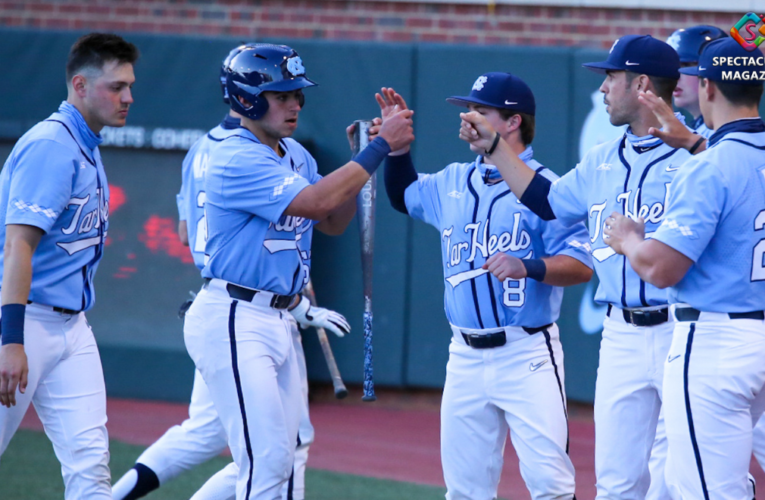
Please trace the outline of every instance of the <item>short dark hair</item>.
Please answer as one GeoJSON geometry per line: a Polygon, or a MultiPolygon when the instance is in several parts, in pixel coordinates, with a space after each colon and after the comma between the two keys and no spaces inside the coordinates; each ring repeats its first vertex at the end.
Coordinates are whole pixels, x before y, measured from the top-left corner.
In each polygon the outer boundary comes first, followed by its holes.
{"type": "Polygon", "coordinates": [[[92,33],[81,37],[71,47],[66,66],[66,76],[68,83],[80,71],[87,66],[98,70],[102,69],[105,63],[116,60],[120,63],[135,63],[139,56],[139,50],[131,43],[127,42],[117,34],[92,33]]]}
{"type": "Polygon", "coordinates": [[[535,116],[522,112],[507,109],[497,108],[503,120],[507,120],[515,115],[521,116],[520,132],[522,141],[525,147],[531,144],[535,135],[535,116]]]}
{"type": "MultiPolygon", "coordinates": [[[[657,96],[662,98],[665,102],[672,103],[672,95],[678,83],[679,79],[646,75],[651,83],[657,96]]],[[[630,71],[626,71],[627,82],[630,83],[637,77],[641,74],[630,71]]]]}
{"type": "MultiPolygon", "coordinates": [[[[758,85],[742,85],[734,82],[726,81],[712,81],[720,91],[725,99],[735,106],[742,107],[755,107],[759,106],[763,93],[764,87],[762,84],[758,85]]],[[[700,85],[705,88],[707,79],[700,78],[700,85]]]]}

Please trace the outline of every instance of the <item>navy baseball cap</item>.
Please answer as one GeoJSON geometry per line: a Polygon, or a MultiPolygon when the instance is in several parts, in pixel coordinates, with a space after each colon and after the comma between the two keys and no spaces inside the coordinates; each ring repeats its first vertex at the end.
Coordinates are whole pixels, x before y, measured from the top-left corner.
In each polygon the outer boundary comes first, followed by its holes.
{"type": "Polygon", "coordinates": [[[587,63],[582,65],[595,72],[604,74],[608,71],[630,71],[635,73],[664,78],[679,79],[680,60],[678,54],[671,46],[664,42],[647,35],[627,35],[616,40],[612,46],[607,61],[587,63]]]}
{"type": "Polygon", "coordinates": [[[466,107],[471,104],[482,105],[490,107],[517,111],[534,116],[536,108],[534,96],[528,85],[520,78],[509,73],[499,72],[491,72],[480,76],[474,83],[468,96],[453,96],[446,99],[449,104],[466,107]]]}
{"type": "Polygon", "coordinates": [[[681,68],[681,73],[709,79],[715,81],[723,81],[743,85],[763,85],[763,75],[765,75],[765,56],[759,51],[750,52],[745,49],[733,38],[722,38],[708,43],[703,49],[699,59],[698,66],[681,68]]]}

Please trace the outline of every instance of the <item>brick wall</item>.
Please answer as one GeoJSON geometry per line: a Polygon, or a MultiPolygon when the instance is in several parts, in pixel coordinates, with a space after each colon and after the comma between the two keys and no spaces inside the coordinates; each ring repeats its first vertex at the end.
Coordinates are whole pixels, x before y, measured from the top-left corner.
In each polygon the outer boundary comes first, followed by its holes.
{"type": "Polygon", "coordinates": [[[582,46],[608,48],[614,39],[625,34],[650,34],[663,39],[677,28],[697,24],[713,24],[727,30],[741,17],[738,13],[646,10],[607,8],[582,8],[497,5],[493,7],[484,5],[313,0],[0,0],[0,26],[23,27],[60,30],[89,30],[231,36],[247,40],[262,38],[298,38],[364,40],[391,42],[424,42],[582,46]]]}

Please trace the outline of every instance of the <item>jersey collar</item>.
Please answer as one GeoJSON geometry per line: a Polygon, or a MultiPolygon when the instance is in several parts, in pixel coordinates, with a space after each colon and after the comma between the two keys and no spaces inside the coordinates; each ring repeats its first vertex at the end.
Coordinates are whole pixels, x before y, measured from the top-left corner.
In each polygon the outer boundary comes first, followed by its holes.
{"type": "MultiPolygon", "coordinates": [[[[495,181],[502,178],[500,171],[493,165],[488,165],[483,162],[483,156],[481,155],[476,158],[475,164],[485,184],[490,182],[488,181],[495,181]]],[[[533,148],[529,145],[518,157],[525,163],[527,163],[533,159],[533,148]]]]}
{"type": "Polygon", "coordinates": [[[240,119],[229,115],[227,115],[220,124],[221,128],[228,130],[232,130],[241,127],[240,119]]]}
{"type": "Polygon", "coordinates": [[[735,132],[744,133],[758,133],[765,132],[765,122],[759,117],[752,117],[735,120],[725,124],[718,128],[709,138],[709,147],[712,147],[723,139],[725,135],[735,132]]]}
{"type": "Polygon", "coordinates": [[[74,106],[66,101],[63,101],[58,110],[59,113],[67,117],[77,130],[78,133],[83,143],[88,149],[92,151],[103,142],[102,136],[92,131],[85,121],[84,118],[78,109],[74,106]]]}
{"type": "MultiPolygon", "coordinates": [[[[632,147],[634,151],[640,154],[650,151],[663,144],[662,140],[652,135],[648,135],[640,137],[636,136],[632,131],[630,126],[625,133],[625,136],[627,140],[632,147]]],[[[675,115],[682,124],[685,124],[685,117],[680,113],[675,112],[675,115]]]]}

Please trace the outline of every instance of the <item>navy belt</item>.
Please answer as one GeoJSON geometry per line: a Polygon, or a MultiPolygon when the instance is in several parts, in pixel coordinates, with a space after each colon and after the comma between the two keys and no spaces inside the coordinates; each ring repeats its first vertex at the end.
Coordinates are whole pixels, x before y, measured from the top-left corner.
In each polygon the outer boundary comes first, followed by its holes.
{"type": "MultiPolygon", "coordinates": [[[[675,316],[678,321],[698,321],[701,313],[700,310],[690,307],[675,307],[675,316]]],[[[727,313],[730,319],[746,319],[765,320],[765,312],[761,310],[759,311],[755,311],[739,313],[727,313]]]]}
{"type": "MultiPolygon", "coordinates": [[[[226,289],[230,297],[237,300],[252,302],[253,298],[262,291],[247,288],[231,283],[226,283],[226,289]]],[[[293,301],[296,295],[281,295],[270,292],[266,292],[272,294],[270,302],[270,307],[277,309],[286,309],[293,301]]],[[[210,278],[205,278],[205,288],[210,281],[210,278]]]]}
{"type": "MultiPolygon", "coordinates": [[[[669,320],[669,307],[656,310],[632,310],[622,309],[623,317],[625,322],[637,327],[647,327],[654,326],[665,323],[669,320]]],[[[610,317],[613,308],[611,304],[608,304],[607,315],[610,317]]]]}
{"type": "MultiPolygon", "coordinates": [[[[506,344],[506,334],[503,329],[485,334],[472,334],[461,331],[463,337],[467,345],[476,349],[482,349],[498,347],[502,346],[506,344]]],[[[530,327],[522,327],[524,331],[530,335],[540,332],[552,326],[552,324],[548,324],[540,327],[528,328],[530,327]]]]}
{"type": "Polygon", "coordinates": [[[29,300],[28,299],[27,304],[34,304],[46,306],[51,308],[54,312],[71,315],[76,315],[83,311],[80,311],[75,310],[54,306],[48,306],[44,304],[34,303],[33,301],[29,300]]]}

